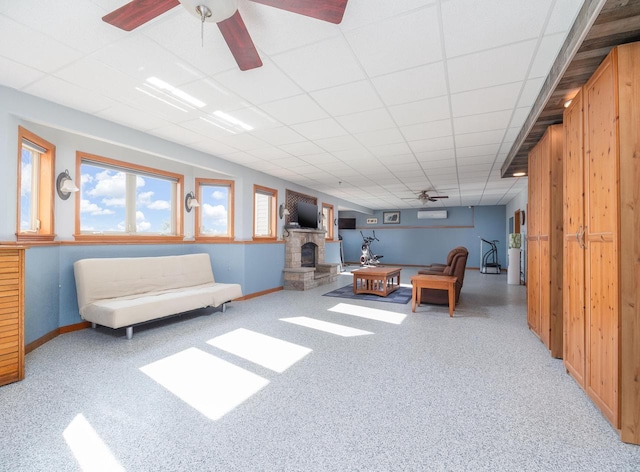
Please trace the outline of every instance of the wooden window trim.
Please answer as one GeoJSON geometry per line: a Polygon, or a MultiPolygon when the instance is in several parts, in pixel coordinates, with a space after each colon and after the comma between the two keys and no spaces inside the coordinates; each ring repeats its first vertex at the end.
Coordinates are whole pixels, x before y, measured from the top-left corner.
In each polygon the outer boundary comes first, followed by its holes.
{"type": "Polygon", "coordinates": [[[212,242],[227,242],[235,240],[234,231],[234,222],[235,206],[234,208],[235,182],[232,180],[195,178],[196,194],[199,201],[203,202],[201,190],[203,186],[224,186],[229,187],[228,214],[227,219],[228,231],[226,235],[221,236],[209,235],[200,235],[201,225],[201,215],[202,203],[200,207],[195,208],[195,239],[199,241],[212,242]]]}
{"type": "Polygon", "coordinates": [[[18,130],[18,147],[17,156],[18,168],[16,216],[16,240],[22,242],[32,241],[36,242],[53,241],[55,237],[54,210],[55,155],[56,149],[55,145],[47,141],[19,125],[18,130]],[[39,200],[39,210],[38,214],[40,222],[40,227],[37,233],[21,233],[20,228],[21,214],[22,146],[23,140],[30,141],[45,149],[48,152],[41,154],[40,163],[39,200]]]}
{"type": "Polygon", "coordinates": [[[75,224],[74,239],[77,241],[103,242],[108,243],[133,241],[154,243],[171,242],[184,239],[183,225],[184,219],[184,207],[181,196],[184,194],[184,175],[145,166],[92,154],[80,151],[76,151],[76,175],[79,180],[81,173],[81,165],[83,160],[105,165],[117,167],[137,172],[154,175],[171,179],[177,181],[176,216],[176,235],[123,234],[115,234],[111,235],[99,234],[83,234],[80,230],[80,221],[81,195],[79,195],[75,202],[75,224]]]}
{"type": "Polygon", "coordinates": [[[253,240],[268,241],[277,240],[277,205],[278,191],[275,189],[254,184],[253,189],[253,240]],[[266,236],[260,236],[256,235],[256,212],[255,197],[258,192],[271,195],[270,230],[270,235],[266,236]]]}
{"type": "Polygon", "coordinates": [[[333,220],[335,219],[334,205],[326,203],[322,203],[322,213],[324,213],[324,209],[326,208],[330,210],[331,221],[327,221],[327,231],[325,237],[326,240],[334,240],[334,224],[333,220]]]}

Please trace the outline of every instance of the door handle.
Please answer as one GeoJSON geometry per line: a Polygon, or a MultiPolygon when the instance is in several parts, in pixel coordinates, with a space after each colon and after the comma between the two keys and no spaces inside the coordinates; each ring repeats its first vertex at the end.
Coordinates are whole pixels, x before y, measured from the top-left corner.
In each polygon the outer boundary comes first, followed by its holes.
{"type": "Polygon", "coordinates": [[[581,247],[584,249],[588,248],[587,247],[585,240],[585,235],[587,227],[588,226],[584,226],[582,229],[581,236],[580,234],[581,243],[581,247]]]}

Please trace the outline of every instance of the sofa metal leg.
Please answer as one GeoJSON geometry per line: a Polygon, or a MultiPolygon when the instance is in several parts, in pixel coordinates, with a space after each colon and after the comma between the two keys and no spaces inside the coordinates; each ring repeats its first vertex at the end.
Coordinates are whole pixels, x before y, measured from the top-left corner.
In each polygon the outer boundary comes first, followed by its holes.
{"type": "Polygon", "coordinates": [[[223,313],[226,312],[226,303],[223,303],[222,306],[222,311],[223,313]]]}
{"type": "Polygon", "coordinates": [[[91,324],[91,328],[95,329],[97,325],[95,324],[97,323],[93,322],[91,324]]]}
{"type": "Polygon", "coordinates": [[[130,327],[126,327],[126,338],[130,340],[131,338],[132,340],[133,332],[133,326],[128,326],[130,327]]]}

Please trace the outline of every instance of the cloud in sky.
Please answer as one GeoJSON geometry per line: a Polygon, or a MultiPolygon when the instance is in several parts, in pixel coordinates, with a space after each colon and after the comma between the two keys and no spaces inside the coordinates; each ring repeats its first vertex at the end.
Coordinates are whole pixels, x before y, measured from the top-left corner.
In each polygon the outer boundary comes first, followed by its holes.
{"type": "Polygon", "coordinates": [[[228,195],[224,192],[217,190],[213,192],[212,192],[211,196],[216,200],[226,200],[227,196],[228,195]]]}
{"type": "Polygon", "coordinates": [[[114,214],[114,211],[109,209],[104,209],[100,207],[96,204],[89,201],[90,200],[81,199],[81,207],[80,209],[81,213],[88,213],[92,215],[110,215],[114,214]]]}
{"type": "Polygon", "coordinates": [[[203,216],[207,223],[212,224],[218,226],[227,226],[227,212],[226,208],[222,205],[216,205],[214,206],[206,203],[202,206],[203,216]]]}
{"type": "Polygon", "coordinates": [[[31,193],[32,175],[32,167],[31,163],[25,164],[23,161],[21,169],[21,197],[31,193]]]}

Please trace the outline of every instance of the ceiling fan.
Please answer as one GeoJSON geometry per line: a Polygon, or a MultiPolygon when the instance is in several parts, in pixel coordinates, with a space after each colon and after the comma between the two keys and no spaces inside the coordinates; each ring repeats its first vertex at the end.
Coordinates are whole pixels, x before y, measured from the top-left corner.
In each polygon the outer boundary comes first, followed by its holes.
{"type": "Polygon", "coordinates": [[[436,196],[429,195],[429,192],[432,192],[432,190],[423,190],[417,194],[416,197],[410,198],[403,198],[403,200],[412,200],[416,199],[422,203],[422,204],[426,204],[428,202],[435,202],[439,199],[445,199],[450,198],[446,195],[436,196]]]}
{"type": "MultiPolygon", "coordinates": [[[[130,31],[157,17],[178,5],[182,4],[189,12],[200,19],[202,26],[205,22],[216,22],[240,69],[244,71],[262,66],[262,62],[237,7],[237,0],[133,0],[103,17],[103,21],[126,31],[130,31]]],[[[341,22],[348,0],[249,0],[251,1],[336,24],[341,22]]]]}

